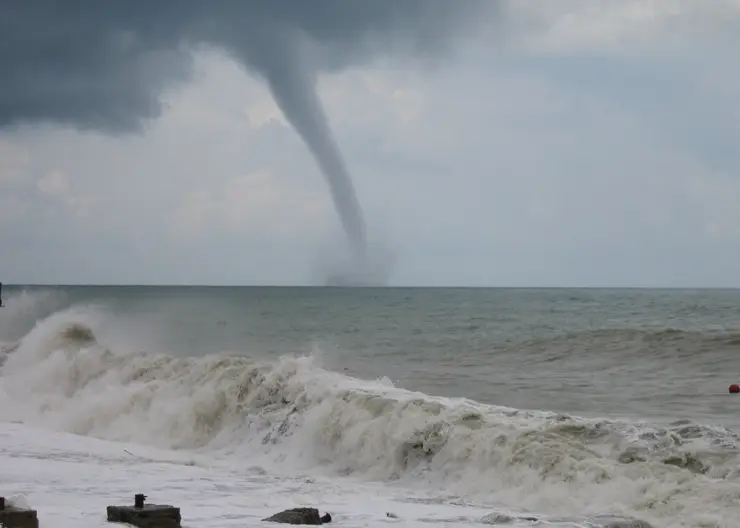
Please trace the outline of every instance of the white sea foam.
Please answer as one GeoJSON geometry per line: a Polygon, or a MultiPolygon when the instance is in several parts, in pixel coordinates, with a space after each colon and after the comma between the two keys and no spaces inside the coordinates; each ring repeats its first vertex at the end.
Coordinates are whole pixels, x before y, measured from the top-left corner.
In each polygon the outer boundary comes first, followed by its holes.
{"type": "Polygon", "coordinates": [[[0,429],[0,464],[3,469],[0,493],[14,492],[13,505],[37,508],[41,524],[65,528],[105,527],[105,505],[131,503],[134,493],[146,492],[149,502],[180,506],[185,526],[209,527],[240,526],[263,526],[261,519],[285,508],[319,505],[322,511],[330,511],[336,523],[342,526],[374,526],[388,522],[402,522],[405,527],[425,525],[424,519],[448,520],[486,515],[488,510],[413,500],[397,502],[380,488],[371,485],[339,483],[334,479],[296,475],[289,478],[268,475],[257,467],[241,469],[232,468],[227,461],[196,459],[184,454],[132,445],[107,442],[61,433],[51,433],[16,424],[1,424],[0,429]],[[396,513],[397,519],[387,518],[386,511],[396,513]]]}
{"type": "Polygon", "coordinates": [[[253,523],[283,507],[312,504],[328,510],[349,527],[400,522],[384,513],[389,510],[402,518],[404,527],[446,519],[449,525],[512,519],[512,526],[532,524],[516,516],[539,518],[543,526],[605,526],[596,516],[607,514],[645,519],[655,526],[735,527],[740,511],[734,435],[730,431],[681,422],[670,428],[621,421],[597,420],[489,406],[472,401],[435,397],[394,387],[388,380],[366,381],[323,370],[311,357],[287,357],[272,363],[225,355],[196,358],[175,358],[108,347],[96,337],[97,309],[75,307],[46,316],[8,352],[0,374],[0,448],[4,492],[25,494],[36,508],[62,519],[95,527],[103,502],[121,502],[141,490],[154,500],[179,503],[193,526],[253,523]]]}

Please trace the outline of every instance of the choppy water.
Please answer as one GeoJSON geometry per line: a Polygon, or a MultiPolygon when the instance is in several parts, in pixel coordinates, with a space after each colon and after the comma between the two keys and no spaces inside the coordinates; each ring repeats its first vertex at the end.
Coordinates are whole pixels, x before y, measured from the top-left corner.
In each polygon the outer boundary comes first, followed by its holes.
{"type": "MultiPolygon", "coordinates": [[[[643,519],[655,526],[738,526],[740,507],[737,442],[740,426],[739,399],[727,394],[727,385],[740,381],[740,291],[612,290],[249,288],[5,288],[5,308],[0,309],[0,364],[0,420],[21,422],[0,433],[0,455],[20,462],[33,427],[178,452],[168,456],[196,456],[237,491],[241,479],[259,478],[267,488],[251,509],[260,512],[277,495],[304,497],[308,480],[334,493],[319,499],[339,510],[345,526],[368,526],[397,521],[407,525],[440,522],[453,526],[510,519],[509,526],[608,526],[607,515],[643,519]],[[398,521],[373,510],[378,501],[403,513],[398,521]],[[259,466],[258,477],[246,475],[259,466]]],[[[27,491],[42,484],[20,468],[14,482],[27,491]]],[[[244,512],[228,518],[238,522],[259,522],[244,512]]],[[[60,438],[71,454],[76,441],[60,438]]]]}

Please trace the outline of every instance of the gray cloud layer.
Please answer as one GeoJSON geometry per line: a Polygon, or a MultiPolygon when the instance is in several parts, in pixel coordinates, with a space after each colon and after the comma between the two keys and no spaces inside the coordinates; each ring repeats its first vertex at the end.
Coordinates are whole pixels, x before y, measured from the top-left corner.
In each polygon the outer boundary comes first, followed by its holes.
{"type": "Polygon", "coordinates": [[[113,131],[136,131],[143,119],[158,116],[160,94],[168,85],[188,78],[189,47],[207,43],[225,49],[243,65],[265,79],[284,114],[308,146],[327,179],[335,205],[351,246],[355,269],[369,266],[364,218],[349,173],[334,140],[315,89],[315,75],[320,69],[341,68],[394,48],[421,56],[442,49],[451,30],[470,20],[488,3],[478,0],[374,0],[370,2],[261,0],[161,0],[145,3],[141,0],[94,1],[4,0],[0,6],[0,63],[5,64],[0,99],[0,126],[37,121],[55,121],[79,127],[113,131]]]}

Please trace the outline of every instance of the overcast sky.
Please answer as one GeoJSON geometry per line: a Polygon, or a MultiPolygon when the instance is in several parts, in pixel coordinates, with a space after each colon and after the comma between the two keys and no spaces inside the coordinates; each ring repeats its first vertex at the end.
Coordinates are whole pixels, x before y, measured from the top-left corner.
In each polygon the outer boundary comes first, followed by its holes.
{"type": "MultiPolygon", "coordinates": [[[[500,11],[482,10],[474,27],[461,22],[449,31],[446,50],[413,60],[389,50],[318,70],[318,93],[362,205],[372,246],[394,256],[390,285],[533,286],[740,286],[740,0],[515,0],[500,11]]],[[[37,110],[18,110],[12,95],[0,88],[0,117],[9,123],[0,129],[0,281],[5,283],[222,284],[312,284],[318,267],[345,243],[326,182],[309,150],[282,114],[262,79],[217,47],[193,46],[192,71],[156,93],[162,105],[137,127],[82,126],[73,119],[36,119],[37,110]]],[[[43,93],[18,81],[20,92],[33,91],[39,105],[62,84],[66,69],[48,58],[59,69],[43,93]]],[[[104,103],[111,113],[128,111],[112,98],[104,103]]],[[[0,0],[0,9],[16,9],[17,1],[0,0]]],[[[117,83],[105,89],[126,95],[117,83]]],[[[78,82],[70,82],[59,90],[75,90],[78,82]]]]}

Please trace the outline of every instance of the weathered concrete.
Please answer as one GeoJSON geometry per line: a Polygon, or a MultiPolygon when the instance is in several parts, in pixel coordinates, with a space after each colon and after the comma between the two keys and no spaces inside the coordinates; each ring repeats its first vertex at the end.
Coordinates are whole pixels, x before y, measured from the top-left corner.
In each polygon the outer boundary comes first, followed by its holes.
{"type": "Polygon", "coordinates": [[[135,502],[133,506],[107,506],[107,522],[126,523],[142,528],[181,528],[181,516],[179,508],[169,505],[144,504],[145,496],[140,494],[135,496],[135,502]]]}
{"type": "Polygon", "coordinates": [[[7,505],[4,497],[0,497],[0,526],[7,528],[38,528],[39,526],[37,514],[36,510],[17,508],[7,505]]]}

